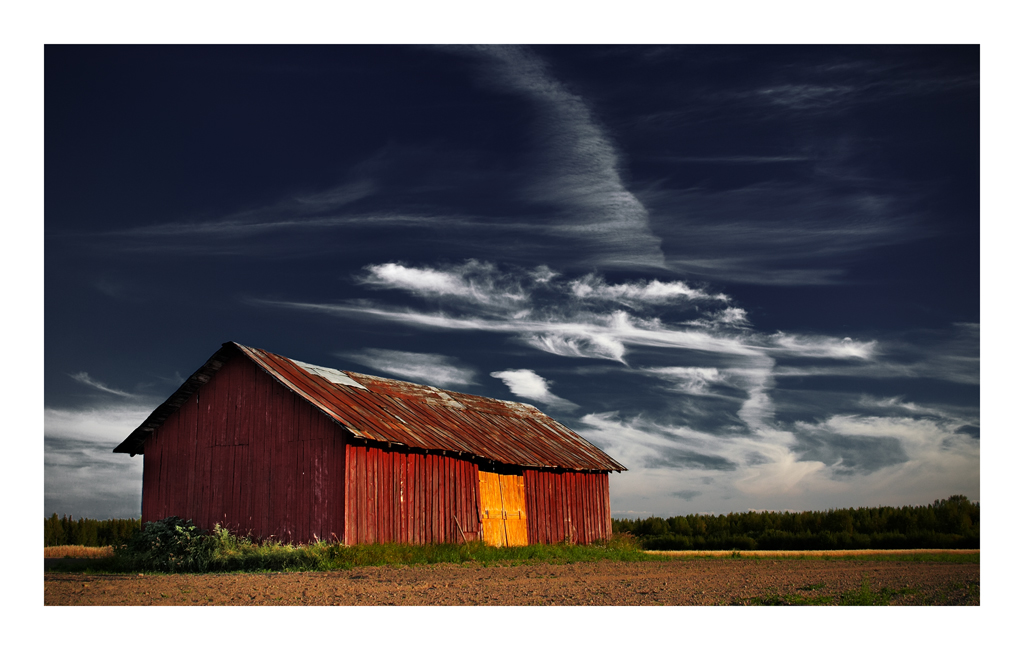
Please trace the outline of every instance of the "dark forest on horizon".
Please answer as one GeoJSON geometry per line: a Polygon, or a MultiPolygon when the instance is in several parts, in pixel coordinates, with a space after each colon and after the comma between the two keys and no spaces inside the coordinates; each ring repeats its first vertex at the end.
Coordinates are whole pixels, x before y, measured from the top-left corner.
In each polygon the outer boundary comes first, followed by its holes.
{"type": "Polygon", "coordinates": [[[113,546],[127,543],[137,531],[141,530],[141,519],[118,519],[98,520],[86,518],[75,520],[66,514],[61,518],[55,513],[44,520],[44,546],[54,546],[77,545],[94,547],[113,546]]]}
{"type": "MultiPolygon", "coordinates": [[[[693,514],[666,518],[654,517],[643,519],[612,519],[613,534],[628,534],[636,537],[643,548],[650,550],[840,550],[855,549],[980,548],[980,505],[960,494],[922,506],[884,506],[797,512],[750,512],[721,515],[693,514]]],[[[55,513],[44,520],[44,546],[80,545],[85,546],[114,546],[127,543],[141,527],[141,519],[120,519],[98,520],[85,518],[59,517],[55,513]]]]}
{"type": "Polygon", "coordinates": [[[647,550],[818,550],[950,548],[972,549],[980,547],[980,505],[960,494],[922,506],[882,506],[798,512],[750,512],[721,515],[690,515],[665,518],[651,517],[644,519],[613,519],[613,534],[633,534],[647,550]]]}

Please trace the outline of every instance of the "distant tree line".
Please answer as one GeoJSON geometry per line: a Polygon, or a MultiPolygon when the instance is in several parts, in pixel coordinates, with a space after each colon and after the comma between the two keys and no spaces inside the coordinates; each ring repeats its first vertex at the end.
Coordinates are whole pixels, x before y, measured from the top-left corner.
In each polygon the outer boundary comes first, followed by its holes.
{"type": "Polygon", "coordinates": [[[82,545],[96,547],[121,545],[128,542],[141,527],[141,519],[118,519],[98,520],[83,518],[75,520],[67,515],[59,518],[55,512],[51,517],[44,519],[44,546],[82,545]]]}
{"type": "Polygon", "coordinates": [[[643,520],[613,519],[613,533],[631,533],[637,537],[644,548],[651,550],[814,550],[912,548],[980,548],[980,505],[961,495],[955,495],[926,506],[880,507],[799,512],[751,512],[722,515],[689,515],[666,518],[652,517],[643,520]]]}

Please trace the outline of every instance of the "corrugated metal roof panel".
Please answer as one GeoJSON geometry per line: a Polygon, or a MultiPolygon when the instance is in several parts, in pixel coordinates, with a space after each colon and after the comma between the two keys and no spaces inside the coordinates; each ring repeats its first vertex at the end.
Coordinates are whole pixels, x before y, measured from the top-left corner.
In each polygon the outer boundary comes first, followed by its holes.
{"type": "Polygon", "coordinates": [[[306,364],[262,350],[229,342],[216,354],[114,451],[133,454],[141,452],[144,439],[164,421],[191,393],[208,380],[228,356],[239,352],[247,356],[285,386],[306,400],[359,438],[429,450],[468,454],[505,464],[529,467],[606,471],[621,471],[627,469],[577,434],[530,405],[465,394],[428,386],[306,364]]]}

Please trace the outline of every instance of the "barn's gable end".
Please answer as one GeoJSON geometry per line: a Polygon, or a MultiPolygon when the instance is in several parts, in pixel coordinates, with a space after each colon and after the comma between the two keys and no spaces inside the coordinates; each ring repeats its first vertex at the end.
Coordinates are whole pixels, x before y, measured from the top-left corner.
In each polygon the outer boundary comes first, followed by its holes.
{"type": "Polygon", "coordinates": [[[345,459],[346,432],[305,401],[276,382],[250,360],[240,355],[222,362],[222,367],[176,408],[144,441],[143,520],[152,521],[172,515],[185,515],[207,530],[218,523],[240,533],[289,540],[344,538],[345,459]]]}

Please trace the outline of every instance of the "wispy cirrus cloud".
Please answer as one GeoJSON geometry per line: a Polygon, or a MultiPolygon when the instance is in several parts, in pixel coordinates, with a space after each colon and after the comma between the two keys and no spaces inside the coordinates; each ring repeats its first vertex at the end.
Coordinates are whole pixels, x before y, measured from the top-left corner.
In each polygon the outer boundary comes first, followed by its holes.
{"type": "Polygon", "coordinates": [[[294,194],[265,205],[240,209],[221,215],[203,215],[104,233],[103,241],[124,250],[213,255],[312,255],[328,247],[323,238],[310,237],[310,232],[397,227],[420,229],[450,246],[459,241],[469,249],[487,248],[511,256],[538,259],[542,253],[572,250],[571,263],[588,267],[664,267],[660,241],[650,227],[647,208],[623,180],[621,155],[585,100],[562,84],[545,61],[527,47],[477,47],[434,49],[475,59],[487,87],[522,99],[530,108],[529,140],[534,144],[524,168],[480,170],[475,150],[452,152],[413,145],[388,145],[369,158],[351,166],[348,180],[325,190],[294,194]],[[502,208],[481,207],[479,202],[453,200],[450,190],[480,184],[501,197],[502,208]],[[499,239],[478,237],[483,229],[489,234],[503,230],[530,236],[513,244],[499,239]]]}
{"type": "Polygon", "coordinates": [[[94,443],[109,444],[109,452],[148,417],[156,405],[130,405],[101,403],[94,406],[79,408],[45,408],[44,413],[45,436],[94,443]]]}
{"type": "MultiPolygon", "coordinates": [[[[363,213],[342,216],[329,214],[373,195],[376,190],[375,183],[366,179],[341,184],[323,191],[295,195],[271,204],[252,208],[245,208],[220,215],[207,215],[195,219],[142,225],[103,233],[103,237],[125,240],[165,240],[188,236],[221,237],[251,237],[299,229],[307,230],[333,227],[353,221],[367,221],[376,218],[387,219],[389,215],[376,215],[363,213]]],[[[408,221],[415,217],[403,217],[408,221]]]]}
{"type": "Polygon", "coordinates": [[[443,387],[455,387],[475,385],[475,373],[472,369],[461,366],[456,358],[444,355],[373,348],[367,348],[357,352],[335,353],[337,357],[349,360],[388,374],[395,375],[431,385],[437,385],[443,387]]]}
{"type": "Polygon", "coordinates": [[[876,341],[856,341],[849,337],[840,338],[820,335],[797,335],[778,332],[767,336],[763,339],[775,355],[789,355],[806,358],[822,357],[837,359],[859,359],[866,360],[874,357],[878,345],[876,341]]]}
{"type": "Polygon", "coordinates": [[[787,286],[836,284],[844,281],[843,261],[858,253],[884,246],[928,237],[934,234],[921,225],[905,190],[898,200],[884,187],[829,187],[829,182],[815,185],[775,181],[765,181],[736,188],[718,189],[697,186],[683,189],[651,188],[638,192],[650,207],[654,228],[666,236],[665,253],[668,267],[697,277],[750,284],[787,286]]]}
{"type": "Polygon", "coordinates": [[[840,57],[812,65],[802,63],[773,69],[771,75],[744,86],[725,88],[704,88],[693,96],[699,97],[699,101],[686,101],[689,97],[680,98],[680,108],[647,116],[647,120],[662,121],[683,116],[693,120],[721,119],[724,114],[734,117],[738,114],[745,120],[763,121],[805,119],[809,116],[826,115],[832,117],[845,111],[872,104],[975,90],[980,82],[977,74],[962,66],[959,70],[946,67],[906,65],[889,60],[850,59],[840,57]]]}
{"type": "Polygon", "coordinates": [[[980,83],[977,77],[961,74],[951,74],[937,69],[927,76],[922,76],[919,70],[910,74],[898,66],[884,66],[860,64],[852,64],[840,67],[835,65],[809,67],[796,71],[796,76],[790,80],[734,93],[731,99],[738,103],[748,102],[756,105],[772,107],[787,111],[813,112],[828,111],[833,115],[837,111],[865,104],[891,101],[896,97],[926,96],[934,93],[974,89],[980,83]]]}
{"type": "Polygon", "coordinates": [[[549,221],[549,232],[578,239],[587,247],[592,260],[599,261],[604,266],[664,266],[660,239],[651,231],[646,207],[626,186],[620,173],[620,155],[582,97],[571,92],[557,80],[546,63],[525,47],[482,47],[469,50],[486,63],[487,85],[527,98],[536,108],[537,129],[536,140],[539,144],[538,166],[533,180],[523,194],[525,201],[553,205],[562,211],[562,218],[549,221]]]}
{"type": "Polygon", "coordinates": [[[776,410],[770,392],[774,385],[772,370],[774,363],[770,358],[755,358],[740,366],[706,367],[665,367],[643,368],[642,372],[658,377],[672,385],[671,390],[698,397],[722,397],[737,399],[740,403],[735,416],[753,432],[769,426],[776,410]]]}
{"type": "MultiPolygon", "coordinates": [[[[735,400],[732,422],[751,431],[772,428],[776,410],[771,391],[775,388],[777,362],[815,360],[819,363],[871,366],[879,355],[877,342],[818,335],[757,332],[741,308],[733,306],[728,296],[696,289],[680,281],[642,280],[611,284],[593,273],[579,278],[557,276],[548,270],[501,269],[491,264],[469,263],[422,269],[391,263],[368,267],[368,274],[358,281],[373,288],[403,292],[443,307],[396,307],[368,301],[329,304],[260,300],[260,304],[360,319],[382,319],[420,329],[477,331],[505,335],[526,346],[555,356],[615,361],[628,368],[627,356],[645,350],[698,356],[713,366],[641,367],[637,372],[662,379],[676,391],[695,397],[735,400]],[[701,310],[724,303],[729,307],[711,310],[704,318],[662,320],[660,313],[707,313],[701,310]]],[[[686,406],[694,413],[701,409],[695,402],[686,406]]],[[[538,389],[536,400],[547,394],[538,389]]]]}
{"type": "Polygon", "coordinates": [[[109,394],[127,398],[135,398],[137,395],[112,388],[101,382],[93,378],[86,371],[82,371],[68,376],[80,383],[109,394]]]}
{"type": "MultiPolygon", "coordinates": [[[[913,331],[903,335],[893,334],[884,346],[884,352],[877,342],[868,349],[860,344],[853,345],[847,358],[848,362],[831,363],[824,365],[788,362],[798,360],[799,355],[781,359],[774,372],[777,377],[816,377],[893,378],[924,378],[960,384],[980,384],[980,329],[977,323],[954,323],[947,331],[913,331]]],[[[814,343],[805,340],[785,343],[805,348],[810,345],[826,351],[835,347],[836,342],[827,340],[814,343]]]]}
{"type": "Polygon", "coordinates": [[[738,327],[745,328],[750,326],[747,313],[743,308],[732,306],[696,319],[685,321],[685,325],[704,328],[738,327]]]}
{"type": "Polygon", "coordinates": [[[547,380],[530,369],[509,369],[502,371],[496,371],[489,374],[493,377],[501,379],[512,393],[518,397],[532,401],[539,402],[553,408],[563,410],[576,409],[577,405],[552,393],[547,380]]]}
{"type": "Polygon", "coordinates": [[[325,313],[346,317],[384,319],[414,327],[503,333],[515,336],[530,346],[562,356],[573,356],[624,361],[627,345],[663,348],[689,349],[743,356],[761,356],[763,352],[747,345],[741,339],[709,334],[705,331],[674,329],[655,321],[640,319],[621,311],[605,314],[582,313],[571,319],[555,316],[536,318],[521,317],[487,318],[479,316],[451,316],[442,312],[428,313],[407,309],[350,304],[304,303],[287,301],[253,300],[254,304],[325,313]]]}
{"type": "Polygon", "coordinates": [[[815,157],[807,155],[727,155],[705,156],[652,156],[647,159],[662,162],[678,163],[723,164],[763,164],[786,163],[815,161],[815,157]]]}
{"type": "Polygon", "coordinates": [[[745,312],[740,309],[711,312],[709,320],[669,323],[650,313],[651,308],[695,314],[707,303],[730,302],[725,294],[709,294],[679,281],[641,280],[613,285],[592,274],[576,279],[565,279],[518,269],[502,271],[493,265],[470,261],[464,264],[439,267],[410,267],[395,263],[367,267],[368,274],[357,281],[379,289],[399,290],[424,299],[446,299],[444,311],[380,305],[364,301],[332,304],[258,300],[254,302],[288,308],[328,313],[348,317],[385,319],[415,327],[505,333],[532,347],[559,356],[615,360],[624,364],[628,349],[641,347],[691,350],[747,358],[772,356],[847,359],[870,359],[875,354],[875,342],[823,336],[757,333],[749,328],[745,312]],[[707,327],[709,323],[731,327],[707,327]]]}
{"type": "Polygon", "coordinates": [[[727,302],[729,298],[723,294],[711,295],[682,281],[663,282],[657,279],[636,281],[610,285],[601,277],[594,274],[589,274],[581,278],[570,282],[569,286],[573,296],[586,301],[607,301],[616,302],[633,307],[640,305],[661,305],[677,301],[681,298],[688,300],[710,300],[727,302]]]}

